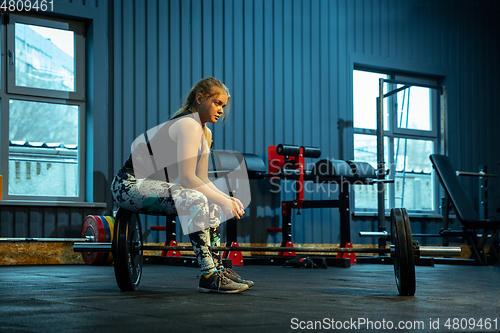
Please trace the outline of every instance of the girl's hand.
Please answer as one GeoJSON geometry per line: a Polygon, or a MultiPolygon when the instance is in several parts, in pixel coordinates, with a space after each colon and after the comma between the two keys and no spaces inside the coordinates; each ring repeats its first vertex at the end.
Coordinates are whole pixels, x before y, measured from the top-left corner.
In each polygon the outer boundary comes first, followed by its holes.
{"type": "Polygon", "coordinates": [[[244,212],[244,207],[240,200],[236,198],[232,197],[231,196],[231,201],[232,199],[235,203],[240,216],[244,215],[245,211],[244,212]]]}
{"type": "Polygon", "coordinates": [[[239,219],[240,219],[244,212],[239,205],[242,202],[239,202],[239,204],[231,198],[232,199],[226,199],[222,202],[221,207],[223,211],[228,218],[239,219]]]}

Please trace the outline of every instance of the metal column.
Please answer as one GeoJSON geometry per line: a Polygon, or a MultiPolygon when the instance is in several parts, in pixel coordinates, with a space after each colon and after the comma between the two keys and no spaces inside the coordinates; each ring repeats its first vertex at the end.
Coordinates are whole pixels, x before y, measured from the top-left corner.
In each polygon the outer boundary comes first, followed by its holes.
{"type": "MultiPolygon", "coordinates": [[[[377,178],[381,180],[385,178],[384,145],[384,95],[383,91],[384,85],[384,79],[379,79],[379,96],[377,99],[377,178]]],[[[378,231],[382,232],[386,231],[385,222],[385,184],[381,182],[377,184],[378,204],[378,231]]],[[[386,240],[381,237],[379,240],[379,247],[381,248],[385,247],[386,240]]]]}

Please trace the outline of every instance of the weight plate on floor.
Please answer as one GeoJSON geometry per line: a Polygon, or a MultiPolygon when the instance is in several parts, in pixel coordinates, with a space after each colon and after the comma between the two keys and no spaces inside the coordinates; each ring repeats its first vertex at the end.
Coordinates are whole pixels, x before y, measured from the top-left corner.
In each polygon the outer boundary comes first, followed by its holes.
{"type": "Polygon", "coordinates": [[[119,287],[122,291],[130,291],[137,290],[139,285],[142,273],[143,257],[143,252],[141,248],[142,244],[142,229],[138,214],[120,208],[117,213],[114,226],[113,249],[115,278],[119,287]]]}
{"type": "MultiPolygon", "coordinates": [[[[109,238],[111,238],[111,232],[109,229],[107,220],[105,224],[100,217],[95,215],[88,215],[84,220],[82,225],[80,237],[83,238],[89,236],[93,237],[93,243],[104,243],[109,238]]],[[[86,252],[82,252],[82,257],[84,261],[87,265],[102,265],[107,263],[107,253],[86,252]]]]}
{"type": "Polygon", "coordinates": [[[415,274],[415,260],[413,250],[413,245],[410,222],[406,209],[402,208],[395,208],[391,210],[391,230],[393,249],[391,253],[391,256],[393,260],[396,282],[400,295],[405,296],[411,296],[415,294],[416,287],[415,274]]]}

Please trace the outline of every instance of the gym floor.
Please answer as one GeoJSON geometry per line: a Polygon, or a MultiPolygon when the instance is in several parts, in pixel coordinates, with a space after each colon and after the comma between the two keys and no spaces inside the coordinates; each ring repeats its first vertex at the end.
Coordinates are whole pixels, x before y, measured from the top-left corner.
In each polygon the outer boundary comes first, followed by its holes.
{"type": "Polygon", "coordinates": [[[78,265],[38,266],[0,266],[0,332],[239,332],[293,332],[317,328],[313,331],[328,331],[334,328],[338,331],[387,332],[390,328],[410,332],[457,332],[459,325],[466,325],[466,331],[481,332],[498,332],[500,327],[500,268],[491,266],[440,265],[416,267],[417,290],[414,297],[403,297],[398,295],[392,266],[383,264],[359,264],[346,268],[309,269],[264,265],[248,265],[234,268],[244,278],[255,280],[255,286],[241,294],[230,295],[197,293],[199,269],[190,267],[145,264],[139,290],[132,292],[121,292],[116,285],[113,268],[78,265]],[[483,325],[472,328],[473,320],[483,325]]]}

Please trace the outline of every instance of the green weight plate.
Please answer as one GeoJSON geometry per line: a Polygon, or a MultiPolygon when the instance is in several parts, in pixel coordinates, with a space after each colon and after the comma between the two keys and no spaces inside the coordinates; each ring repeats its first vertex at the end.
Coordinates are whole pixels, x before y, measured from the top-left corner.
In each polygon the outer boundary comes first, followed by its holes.
{"type": "Polygon", "coordinates": [[[120,208],[117,213],[115,220],[113,243],[113,250],[115,278],[119,287],[122,291],[134,291],[138,288],[142,274],[143,256],[143,252],[141,248],[142,244],[142,234],[141,225],[138,214],[120,208]]]}
{"type": "MultiPolygon", "coordinates": [[[[104,227],[106,234],[106,238],[105,242],[108,243],[112,243],[113,238],[114,224],[114,218],[110,216],[99,216],[104,226],[104,227]]],[[[106,253],[103,258],[102,263],[104,265],[111,265],[113,262],[113,256],[111,252],[110,253],[106,253]]]]}
{"type": "Polygon", "coordinates": [[[413,250],[413,245],[410,222],[406,209],[402,208],[395,208],[391,210],[391,230],[393,249],[391,256],[393,260],[396,282],[400,295],[405,296],[414,296],[416,288],[415,273],[415,260],[413,250]]]}

